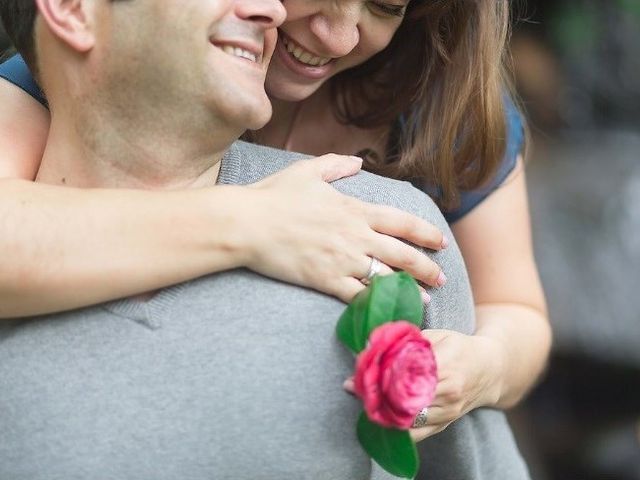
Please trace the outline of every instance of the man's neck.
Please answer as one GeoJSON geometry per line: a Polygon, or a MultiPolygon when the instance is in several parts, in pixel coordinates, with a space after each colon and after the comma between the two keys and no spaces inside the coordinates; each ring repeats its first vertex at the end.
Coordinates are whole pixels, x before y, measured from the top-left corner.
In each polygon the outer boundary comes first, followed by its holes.
{"type": "Polygon", "coordinates": [[[52,123],[42,163],[36,181],[50,184],[89,188],[116,188],[165,189],[196,188],[212,185],[216,182],[222,157],[234,138],[222,139],[215,135],[204,136],[189,136],[177,131],[172,132],[141,128],[132,129],[121,125],[116,121],[105,121],[96,113],[82,119],[62,112],[52,114],[52,123]]]}

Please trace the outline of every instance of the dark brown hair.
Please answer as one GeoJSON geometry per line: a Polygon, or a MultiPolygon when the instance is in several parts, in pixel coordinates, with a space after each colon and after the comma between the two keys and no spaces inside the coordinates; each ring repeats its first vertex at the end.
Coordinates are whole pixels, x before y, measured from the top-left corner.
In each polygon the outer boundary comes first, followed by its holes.
{"type": "Polygon", "coordinates": [[[7,34],[17,51],[21,54],[25,61],[29,66],[32,72],[36,73],[36,64],[35,41],[33,32],[35,21],[37,14],[37,7],[34,0],[0,0],[0,17],[7,34]]]}
{"type": "Polygon", "coordinates": [[[366,128],[393,124],[401,117],[405,125],[395,142],[396,148],[389,148],[385,159],[367,159],[366,167],[375,173],[396,178],[417,178],[438,189],[440,206],[446,210],[458,206],[460,190],[471,190],[482,186],[493,176],[506,150],[506,123],[503,105],[508,86],[504,66],[505,52],[509,29],[509,0],[411,0],[402,24],[388,47],[364,64],[344,72],[332,80],[334,109],[340,121],[366,128]]]}

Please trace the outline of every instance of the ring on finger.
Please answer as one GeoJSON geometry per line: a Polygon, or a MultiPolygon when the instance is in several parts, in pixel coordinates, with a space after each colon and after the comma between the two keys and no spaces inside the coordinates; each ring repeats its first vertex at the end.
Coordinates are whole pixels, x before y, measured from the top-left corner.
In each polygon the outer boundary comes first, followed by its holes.
{"type": "Polygon", "coordinates": [[[418,414],[415,419],[413,424],[413,428],[419,428],[426,427],[428,423],[427,416],[428,418],[428,407],[424,407],[418,414]]]}
{"type": "Polygon", "coordinates": [[[374,277],[380,273],[382,267],[382,263],[379,259],[375,257],[371,257],[371,261],[367,275],[361,279],[362,284],[368,285],[374,277]]]}

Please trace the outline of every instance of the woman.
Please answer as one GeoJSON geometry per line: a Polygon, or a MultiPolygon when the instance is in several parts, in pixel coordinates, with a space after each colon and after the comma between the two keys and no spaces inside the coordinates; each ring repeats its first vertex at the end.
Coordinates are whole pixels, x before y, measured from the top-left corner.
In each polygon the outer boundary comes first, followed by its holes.
{"type": "MultiPolygon", "coordinates": [[[[521,131],[512,104],[505,123],[505,84],[501,66],[507,34],[508,0],[452,0],[445,2],[389,0],[284,0],[288,15],[267,81],[267,89],[274,102],[274,120],[253,137],[261,143],[319,155],[328,151],[365,155],[368,169],[393,177],[408,178],[435,195],[448,217],[467,264],[476,301],[477,331],[472,337],[448,331],[425,332],[435,345],[440,374],[436,398],[428,416],[428,425],[415,433],[420,439],[440,431],[466,412],[482,406],[506,408],[516,403],[532,385],[546,362],[550,339],[545,303],[532,253],[524,176],[518,138],[521,131]]],[[[124,195],[142,195],[127,204],[127,219],[110,213],[109,201],[117,201],[111,192],[72,192],[8,179],[2,194],[19,209],[20,228],[3,233],[19,251],[26,239],[39,237],[37,212],[29,210],[29,203],[54,205],[51,215],[72,209],[79,222],[62,232],[60,216],[46,225],[56,238],[42,237],[37,260],[14,254],[15,265],[29,272],[15,290],[24,298],[48,297],[32,312],[80,305],[144,291],[197,275],[242,265],[278,278],[280,265],[254,247],[237,248],[238,238],[218,240],[217,249],[202,245],[202,217],[212,216],[201,193],[184,193],[179,211],[175,206],[181,192],[146,194],[126,191],[124,195]],[[50,270],[58,258],[70,259],[75,249],[74,237],[88,233],[99,242],[100,259],[87,266],[77,262],[63,272],[64,289],[50,287],[50,270]],[[131,229],[131,221],[159,208],[172,208],[168,216],[193,226],[196,241],[172,232],[165,217],[154,218],[141,230],[131,229]],[[131,264],[134,252],[152,250],[152,259],[166,257],[164,264],[152,272],[131,264]],[[114,230],[102,232],[90,227],[92,217],[114,230]],[[92,289],[78,301],[68,292],[92,289]],[[116,262],[116,267],[108,269],[106,281],[101,269],[116,262]],[[50,300],[57,295],[64,297],[64,305],[50,300]],[[202,267],[199,259],[217,256],[202,267]],[[102,239],[121,238],[116,246],[102,239]],[[238,248],[240,255],[223,255],[238,248]],[[132,281],[130,271],[141,275],[132,281]]],[[[0,145],[14,176],[31,179],[37,169],[48,121],[46,110],[6,84],[0,88],[4,107],[0,121],[6,142],[0,145]]],[[[447,280],[432,263],[417,265],[397,250],[395,256],[371,231],[400,236],[435,249],[447,244],[438,233],[422,225],[416,237],[409,225],[381,219],[376,211],[363,228],[348,238],[368,238],[358,244],[361,257],[376,256],[393,267],[404,268],[435,287],[447,280]]],[[[347,298],[358,290],[353,279],[366,275],[367,264],[341,272],[336,261],[333,294],[347,298]]],[[[299,172],[286,172],[262,184],[268,188],[292,181],[299,172]]],[[[284,252],[300,254],[312,239],[298,236],[284,252]]],[[[318,287],[322,282],[295,271],[287,280],[318,287]]],[[[334,198],[327,207],[334,219],[341,203],[334,198]]],[[[241,210],[231,213],[236,220],[252,213],[241,210]]],[[[309,174],[298,177],[312,182],[309,174]]]]}

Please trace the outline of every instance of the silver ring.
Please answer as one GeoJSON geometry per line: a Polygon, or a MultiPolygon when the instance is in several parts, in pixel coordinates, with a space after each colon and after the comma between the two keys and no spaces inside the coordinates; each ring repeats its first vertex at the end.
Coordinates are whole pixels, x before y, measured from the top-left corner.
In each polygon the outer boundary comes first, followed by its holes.
{"type": "Polygon", "coordinates": [[[369,269],[366,277],[361,280],[362,284],[368,285],[375,276],[379,274],[381,269],[382,263],[380,260],[375,257],[371,257],[371,261],[369,269]]]}
{"type": "Polygon", "coordinates": [[[413,428],[419,428],[426,427],[427,425],[428,407],[424,407],[418,414],[415,419],[413,424],[413,428]]]}

